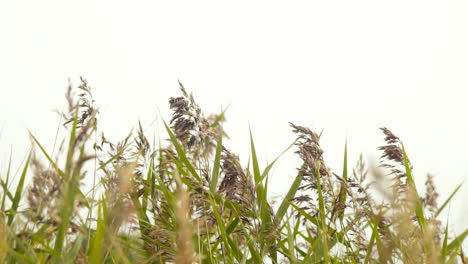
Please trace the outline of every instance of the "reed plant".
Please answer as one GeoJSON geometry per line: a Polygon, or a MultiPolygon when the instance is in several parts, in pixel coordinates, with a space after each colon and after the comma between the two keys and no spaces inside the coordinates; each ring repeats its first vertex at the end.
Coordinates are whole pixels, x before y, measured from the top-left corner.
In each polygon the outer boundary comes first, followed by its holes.
{"type": "Polygon", "coordinates": [[[91,89],[86,80],[82,79],[76,90],[70,84],[66,94],[68,109],[63,115],[67,134],[56,157],[47,152],[35,136],[31,135],[34,147],[24,163],[18,179],[14,179],[9,166],[1,175],[0,202],[0,263],[201,263],[205,264],[228,263],[467,263],[461,247],[468,230],[456,236],[449,235],[448,224],[440,222],[439,217],[458,191],[460,186],[440,205],[433,177],[428,174],[425,192],[417,189],[411,163],[401,140],[388,128],[381,128],[385,144],[379,148],[382,154],[378,166],[368,166],[361,156],[354,168],[348,165],[347,145],[344,145],[343,170],[338,172],[328,167],[323,157],[323,150],[319,143],[321,135],[303,126],[290,123],[294,138],[290,146],[300,158],[300,164],[291,164],[298,170],[287,193],[274,206],[268,198],[271,170],[278,158],[265,167],[260,167],[252,132],[250,138],[251,150],[249,164],[242,164],[234,151],[223,144],[228,135],[223,128],[225,113],[205,115],[191,94],[180,84],[180,96],[168,99],[174,115],[165,125],[167,144],[150,143],[141,125],[119,142],[110,142],[99,128],[99,112],[92,97],[91,89]]]}

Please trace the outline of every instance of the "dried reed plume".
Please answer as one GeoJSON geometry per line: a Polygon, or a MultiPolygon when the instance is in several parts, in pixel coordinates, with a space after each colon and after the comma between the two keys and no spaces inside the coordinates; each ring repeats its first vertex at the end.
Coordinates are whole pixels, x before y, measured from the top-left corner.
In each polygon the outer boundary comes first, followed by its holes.
{"type": "Polygon", "coordinates": [[[300,208],[311,212],[311,214],[316,216],[318,213],[317,189],[319,173],[321,178],[321,187],[325,194],[324,198],[330,207],[336,198],[333,192],[334,187],[331,181],[331,174],[325,164],[322,156],[323,152],[319,144],[319,135],[307,128],[290,123],[294,133],[297,134],[296,146],[299,148],[295,153],[297,153],[303,162],[302,166],[298,168],[299,174],[303,179],[300,188],[301,194],[293,198],[293,201],[299,204],[306,204],[300,208]]]}
{"type": "Polygon", "coordinates": [[[255,195],[254,184],[253,186],[252,178],[247,176],[244,172],[240,164],[238,157],[230,152],[225,148],[221,157],[222,165],[221,167],[222,171],[223,178],[218,188],[218,192],[228,199],[240,205],[245,209],[250,209],[254,207],[255,195]]]}
{"type": "Polygon", "coordinates": [[[178,226],[176,244],[176,254],[174,258],[174,264],[191,264],[197,260],[194,249],[193,240],[192,242],[194,233],[192,228],[190,208],[190,199],[188,194],[184,188],[182,184],[180,179],[176,175],[177,187],[177,203],[175,206],[175,212],[177,224],[178,226]]]}
{"type": "Polygon", "coordinates": [[[31,164],[33,169],[33,174],[32,183],[27,194],[30,209],[27,214],[30,219],[35,222],[48,222],[57,225],[59,217],[59,204],[62,197],[63,187],[64,182],[62,177],[54,170],[47,169],[36,157],[36,155],[33,155],[31,164]]]}
{"type": "MultiPolygon", "coordinates": [[[[180,89],[183,96],[179,97],[171,97],[169,101],[170,107],[174,112],[170,124],[176,136],[184,145],[189,153],[191,153],[194,160],[198,160],[202,156],[208,156],[213,152],[217,136],[221,132],[217,129],[212,128],[208,119],[202,113],[201,109],[195,101],[192,94],[188,94],[183,85],[179,82],[180,89]]],[[[212,117],[211,117],[213,121],[217,119],[212,117]]]]}

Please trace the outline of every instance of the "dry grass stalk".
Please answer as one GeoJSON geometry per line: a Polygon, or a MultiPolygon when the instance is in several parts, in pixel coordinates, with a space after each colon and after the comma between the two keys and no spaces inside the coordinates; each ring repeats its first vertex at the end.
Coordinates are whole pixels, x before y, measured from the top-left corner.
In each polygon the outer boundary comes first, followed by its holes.
{"type": "Polygon", "coordinates": [[[182,184],[180,178],[176,174],[177,190],[177,203],[175,206],[175,213],[178,227],[176,245],[176,253],[174,257],[174,264],[191,264],[197,260],[194,249],[193,240],[193,234],[194,236],[191,220],[190,204],[190,200],[189,195],[182,184]]]}

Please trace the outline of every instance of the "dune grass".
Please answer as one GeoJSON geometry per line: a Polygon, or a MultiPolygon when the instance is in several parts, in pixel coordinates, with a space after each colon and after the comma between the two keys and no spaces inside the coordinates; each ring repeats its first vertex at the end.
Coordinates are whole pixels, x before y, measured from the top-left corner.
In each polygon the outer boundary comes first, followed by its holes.
{"type": "Polygon", "coordinates": [[[385,144],[379,148],[382,154],[378,167],[367,166],[361,157],[353,169],[348,163],[347,146],[344,146],[343,169],[339,174],[326,165],[319,142],[321,136],[305,127],[289,124],[296,138],[290,146],[300,158],[301,164],[290,164],[298,169],[286,195],[273,207],[268,199],[269,174],[277,159],[263,168],[259,164],[252,132],[250,140],[251,150],[249,164],[241,164],[237,155],[222,144],[227,135],[223,129],[224,113],[205,116],[191,94],[180,84],[181,96],[168,100],[174,116],[165,124],[167,145],[150,144],[141,126],[120,142],[112,143],[98,129],[98,115],[87,80],[82,79],[76,95],[71,85],[66,94],[69,109],[64,115],[68,135],[63,142],[56,159],[43,148],[39,140],[32,136],[34,147],[24,163],[19,178],[14,185],[10,166],[1,176],[0,201],[0,263],[298,263],[463,263],[467,262],[461,247],[468,230],[455,237],[449,236],[448,223],[441,223],[437,218],[457,192],[460,186],[438,207],[438,195],[431,175],[427,176],[426,191],[417,190],[411,164],[401,140],[386,128],[382,128],[385,144]],[[94,184],[86,189],[85,182],[94,184]]]}

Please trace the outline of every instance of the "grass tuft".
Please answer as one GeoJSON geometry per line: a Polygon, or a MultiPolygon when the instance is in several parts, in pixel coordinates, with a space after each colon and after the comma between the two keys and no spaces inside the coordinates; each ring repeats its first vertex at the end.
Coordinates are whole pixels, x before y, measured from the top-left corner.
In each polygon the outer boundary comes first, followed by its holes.
{"type": "Polygon", "coordinates": [[[401,140],[389,128],[381,128],[384,144],[377,148],[382,152],[378,166],[367,166],[361,155],[354,167],[348,161],[348,141],[344,145],[343,168],[338,172],[327,166],[320,143],[320,134],[300,125],[290,124],[295,140],[285,151],[293,147],[300,160],[296,175],[289,183],[289,190],[276,206],[268,199],[270,171],[284,152],[263,168],[260,162],[251,130],[249,164],[241,164],[238,154],[224,145],[228,136],[223,128],[225,113],[205,115],[191,93],[179,82],[181,95],[169,99],[169,106],[173,113],[169,122],[165,122],[167,144],[151,145],[141,124],[118,143],[109,141],[99,126],[99,111],[94,102],[88,82],[84,78],[76,89],[69,85],[66,94],[68,109],[63,115],[66,134],[57,155],[50,155],[35,136],[31,135],[34,147],[22,166],[21,174],[17,180],[10,174],[11,165],[0,178],[0,263],[204,263],[423,263],[467,263],[461,247],[468,234],[468,229],[454,237],[449,235],[448,221],[443,227],[438,217],[453,199],[461,185],[439,206],[437,189],[432,175],[427,175],[425,192],[417,190],[415,182],[419,176],[414,174],[412,165],[401,140]]]}

